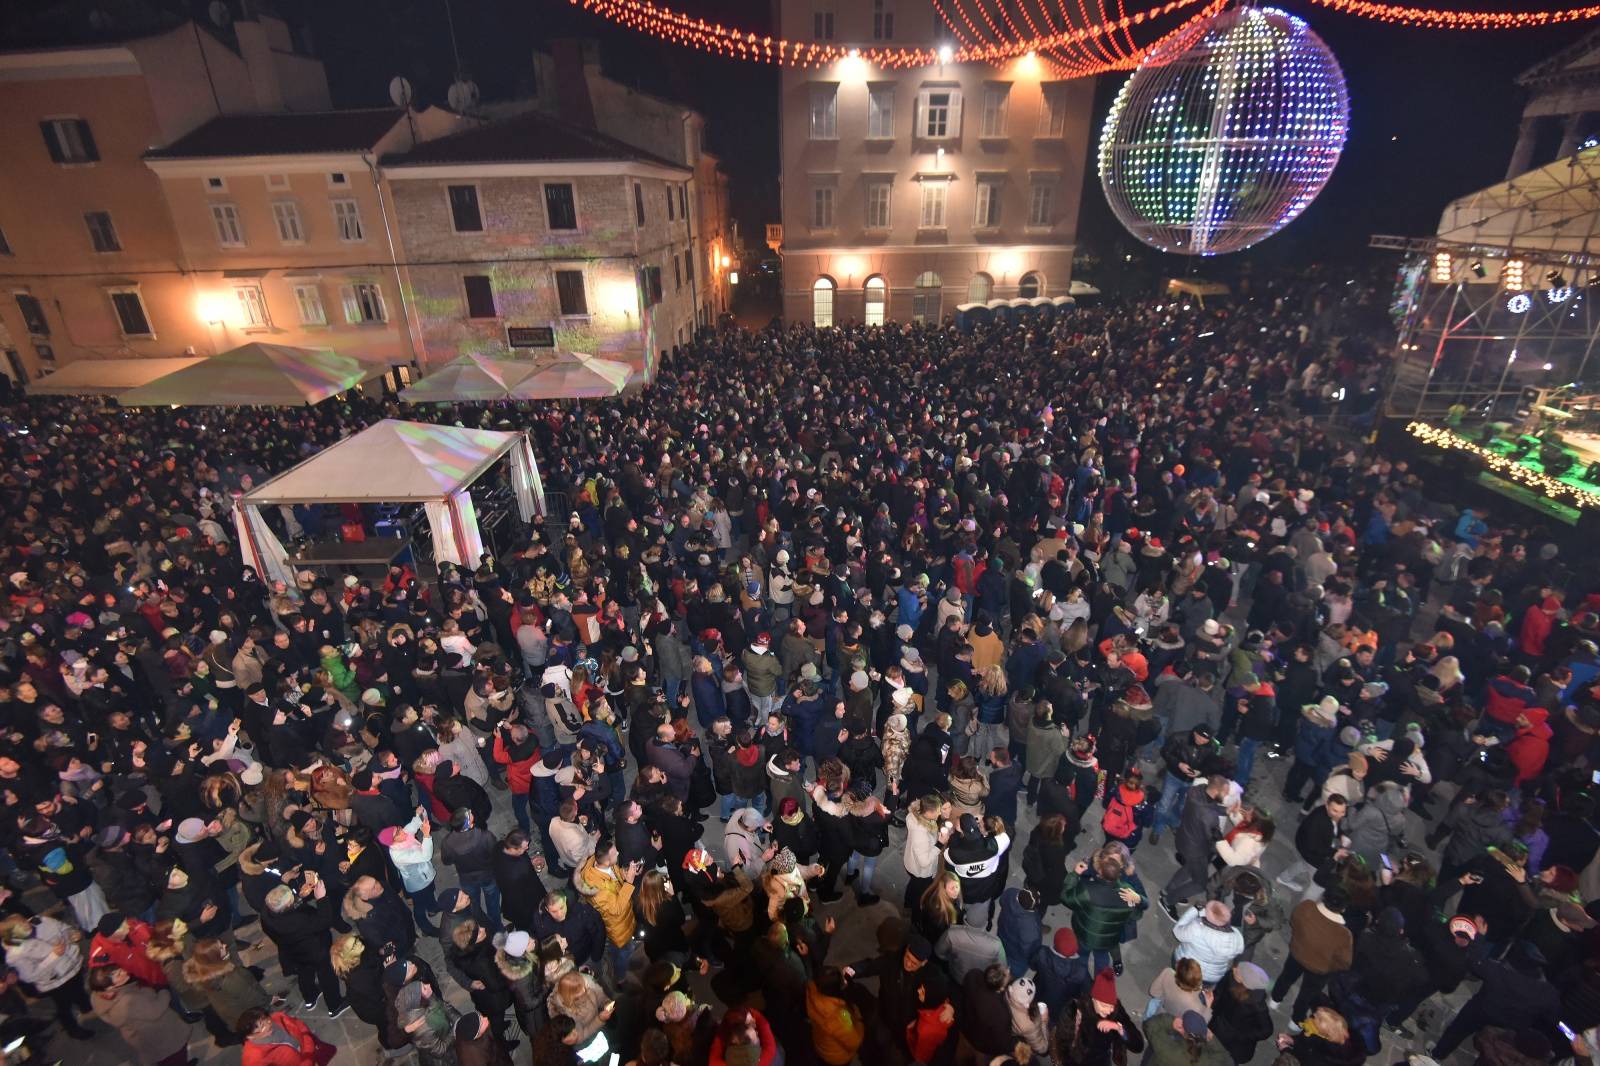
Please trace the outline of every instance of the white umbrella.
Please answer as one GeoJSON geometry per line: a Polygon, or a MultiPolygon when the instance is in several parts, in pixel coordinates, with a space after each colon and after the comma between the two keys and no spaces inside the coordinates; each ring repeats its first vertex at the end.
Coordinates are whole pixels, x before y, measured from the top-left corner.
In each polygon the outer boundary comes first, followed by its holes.
{"type": "Polygon", "coordinates": [[[628,382],[631,372],[629,365],[619,361],[598,358],[578,353],[562,353],[536,364],[535,372],[520,382],[511,393],[514,399],[533,399],[602,398],[620,394],[628,382]]]}

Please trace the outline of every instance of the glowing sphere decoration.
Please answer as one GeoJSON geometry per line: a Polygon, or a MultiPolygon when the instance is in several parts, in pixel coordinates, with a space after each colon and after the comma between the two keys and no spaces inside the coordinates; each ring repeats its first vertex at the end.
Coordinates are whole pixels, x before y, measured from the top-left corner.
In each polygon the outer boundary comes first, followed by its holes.
{"type": "Polygon", "coordinates": [[[1099,169],[1104,192],[1119,221],[1139,240],[1166,252],[1211,256],[1243,250],[1276,233],[1306,209],[1331,175],[1346,139],[1350,118],[1346,83],[1335,56],[1304,21],[1281,10],[1244,4],[1224,11],[1152,52],[1122,87],[1107,118],[1099,149],[1099,169]]]}

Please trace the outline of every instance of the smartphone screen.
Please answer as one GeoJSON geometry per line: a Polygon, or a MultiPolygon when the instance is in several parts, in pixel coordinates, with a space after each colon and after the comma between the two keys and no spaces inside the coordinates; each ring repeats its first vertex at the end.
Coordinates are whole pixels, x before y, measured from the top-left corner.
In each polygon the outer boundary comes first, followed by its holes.
{"type": "Polygon", "coordinates": [[[1576,1034],[1565,1022],[1558,1022],[1558,1028],[1566,1039],[1570,1042],[1576,1039],[1576,1034]]]}

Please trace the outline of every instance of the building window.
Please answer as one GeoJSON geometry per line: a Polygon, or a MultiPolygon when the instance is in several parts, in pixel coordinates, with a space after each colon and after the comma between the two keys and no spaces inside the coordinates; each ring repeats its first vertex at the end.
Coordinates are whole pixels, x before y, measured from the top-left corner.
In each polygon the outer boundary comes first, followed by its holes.
{"type": "Polygon", "coordinates": [[[0,255],[9,256],[14,254],[12,247],[10,246],[3,229],[0,229],[0,255]]]}
{"type": "Polygon", "coordinates": [[[834,40],[834,11],[831,3],[819,4],[813,12],[813,37],[817,40],[834,40]]]}
{"type": "Polygon", "coordinates": [[[635,182],[633,186],[636,223],[637,227],[643,227],[645,223],[645,208],[644,197],[641,183],[635,182]]]}
{"type": "Polygon", "coordinates": [[[1044,180],[1033,182],[1030,190],[1029,227],[1051,227],[1054,223],[1054,202],[1055,182],[1044,180]]]}
{"type": "Polygon", "coordinates": [[[292,201],[276,201],[272,205],[274,219],[280,241],[285,244],[299,244],[304,242],[304,234],[297,204],[292,201]]]}
{"type": "Polygon", "coordinates": [[[491,277],[485,275],[464,275],[462,280],[466,298],[467,317],[473,319],[492,319],[497,317],[491,277]]]}
{"type": "Polygon", "coordinates": [[[1032,299],[1043,295],[1044,286],[1041,276],[1036,272],[1030,272],[1023,275],[1019,282],[1018,295],[1022,298],[1032,299]]]}
{"type": "Polygon", "coordinates": [[[15,299],[27,330],[31,335],[42,336],[49,336],[51,331],[41,302],[33,295],[26,293],[15,293],[15,299]]]}
{"type": "Polygon", "coordinates": [[[477,187],[473,185],[449,185],[446,190],[452,218],[453,230],[458,233],[482,232],[484,228],[481,214],[477,187]]]}
{"type": "Polygon", "coordinates": [[[815,281],[813,288],[813,325],[819,328],[833,327],[835,284],[831,278],[821,277],[815,281]]]}
{"type": "Polygon", "coordinates": [[[671,187],[667,186],[663,189],[665,196],[666,210],[668,221],[671,222],[675,220],[676,216],[676,209],[671,187]]]}
{"type": "Polygon", "coordinates": [[[694,266],[691,252],[686,250],[683,254],[683,269],[685,281],[692,285],[694,280],[694,266]]]}
{"type": "Polygon", "coordinates": [[[237,206],[231,203],[212,203],[210,207],[219,244],[223,247],[243,247],[245,242],[237,206]]]}
{"type": "Polygon", "coordinates": [[[293,287],[301,325],[326,325],[326,313],[318,286],[314,284],[304,284],[293,287]]]}
{"type": "Polygon", "coordinates": [[[1065,135],[1066,112],[1066,85],[1062,83],[1047,83],[1042,86],[1040,119],[1038,135],[1044,137],[1061,137],[1065,135]]]}
{"type": "Polygon", "coordinates": [[[332,207],[339,239],[348,243],[364,241],[364,231],[357,201],[350,199],[332,200],[332,207]]]}
{"type": "Polygon", "coordinates": [[[890,226],[890,202],[892,183],[885,181],[875,181],[867,184],[866,189],[865,220],[865,229],[887,230],[890,226]]]}
{"type": "Polygon", "coordinates": [[[992,84],[985,87],[984,100],[980,136],[988,138],[1000,138],[1006,136],[1007,113],[1010,86],[1006,84],[992,84]]]}
{"type": "Polygon", "coordinates": [[[583,270],[556,270],[554,273],[561,316],[583,316],[588,314],[587,302],[583,270]]]}
{"type": "MultiPolygon", "coordinates": [[[[287,174],[269,174],[264,177],[268,191],[279,192],[290,190],[290,180],[287,174]]],[[[212,180],[223,180],[221,179],[208,179],[208,182],[212,180]]]]}
{"type": "Polygon", "coordinates": [[[948,139],[959,135],[961,95],[958,89],[935,89],[922,92],[920,102],[920,119],[916,134],[925,139],[948,139]]]}
{"type": "Polygon", "coordinates": [[[687,183],[678,185],[678,189],[679,209],[682,217],[687,223],[689,220],[689,212],[687,196],[687,183]]]}
{"type": "Polygon", "coordinates": [[[330,172],[328,175],[328,182],[330,186],[337,187],[348,187],[348,175],[344,172],[330,172]]]}
{"type": "Polygon", "coordinates": [[[976,189],[976,210],[974,226],[979,229],[990,229],[1000,226],[1001,196],[1001,183],[997,180],[979,180],[976,189]]]}
{"type": "Polygon", "coordinates": [[[889,139],[894,136],[894,127],[893,114],[895,94],[893,85],[875,85],[868,88],[868,138],[889,139]]]}
{"type": "Polygon", "coordinates": [[[638,281],[645,308],[656,306],[662,301],[663,295],[660,267],[652,265],[640,268],[638,275],[638,281]]]}
{"type": "Polygon", "coordinates": [[[882,325],[885,319],[887,288],[885,280],[881,275],[875,275],[867,279],[864,288],[864,323],[869,326],[882,325]]]}
{"type": "Polygon", "coordinates": [[[264,293],[259,285],[238,286],[235,291],[240,308],[240,319],[244,328],[265,328],[271,325],[264,293]]]}
{"type": "Polygon", "coordinates": [[[942,280],[938,274],[928,270],[916,277],[912,308],[912,317],[915,322],[931,321],[938,322],[941,311],[942,280]]]}
{"type": "Polygon", "coordinates": [[[83,214],[90,238],[93,251],[102,253],[119,252],[121,248],[110,214],[103,211],[93,211],[83,214]]]}
{"type": "Polygon", "coordinates": [[[578,228],[574,190],[570,183],[553,183],[544,185],[544,192],[548,225],[550,230],[570,231],[578,228]]]}
{"type": "Polygon", "coordinates": [[[677,256],[673,254],[672,259],[674,268],[675,284],[675,290],[682,290],[683,278],[681,262],[677,256]]]}
{"type": "Polygon", "coordinates": [[[222,193],[227,191],[227,183],[225,177],[219,176],[209,176],[204,179],[207,193],[222,193]]]}
{"type": "Polygon", "coordinates": [[[829,140],[837,138],[836,116],[837,112],[837,85],[831,84],[811,85],[810,92],[810,140],[829,140]]]}
{"type": "Polygon", "coordinates": [[[815,186],[812,191],[811,220],[811,228],[819,230],[833,229],[835,223],[834,206],[835,189],[832,185],[815,186]]]}
{"type": "Polygon", "coordinates": [[[346,321],[351,324],[382,323],[387,321],[386,309],[380,287],[375,283],[367,282],[343,286],[341,292],[346,321]]]}
{"type": "Polygon", "coordinates": [[[894,36],[894,12],[892,3],[887,0],[873,0],[873,39],[883,41],[892,40],[894,36]]]}
{"type": "Polygon", "coordinates": [[[943,229],[946,225],[947,181],[929,180],[921,184],[921,206],[919,224],[920,228],[929,229],[943,229]]]}
{"type": "Polygon", "coordinates": [[[120,331],[124,337],[153,337],[153,331],[139,292],[136,288],[107,290],[119,323],[120,331]]]}
{"type": "Polygon", "coordinates": [[[969,281],[968,303],[985,303],[991,299],[993,291],[993,281],[991,276],[984,272],[976,272],[969,281]]]}
{"type": "Polygon", "coordinates": [[[88,123],[84,120],[75,118],[43,120],[40,125],[50,157],[57,164],[80,164],[98,161],[100,157],[88,123]]]}

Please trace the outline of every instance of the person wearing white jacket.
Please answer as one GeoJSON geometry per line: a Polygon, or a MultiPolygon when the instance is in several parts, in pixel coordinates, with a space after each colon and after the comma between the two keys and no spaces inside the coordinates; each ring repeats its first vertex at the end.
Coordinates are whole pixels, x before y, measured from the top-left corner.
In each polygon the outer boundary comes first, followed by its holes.
{"type": "Polygon", "coordinates": [[[1214,985],[1228,973],[1233,963],[1244,950],[1243,934],[1230,924],[1231,910],[1226,903],[1212,899],[1202,908],[1190,908],[1174,927],[1174,935],[1178,943],[1174,958],[1190,958],[1200,964],[1203,980],[1207,986],[1214,985]]]}
{"type": "Polygon", "coordinates": [[[907,910],[915,910],[923,893],[931,884],[939,869],[941,849],[948,839],[949,814],[948,805],[942,802],[937,795],[929,795],[913,802],[906,823],[907,836],[903,852],[903,864],[908,876],[905,898],[907,910]]]}
{"type": "Polygon", "coordinates": [[[16,971],[18,978],[52,999],[62,1028],[72,1038],[82,1040],[94,1035],[78,1019],[76,1011],[92,1012],[84,981],[84,957],[81,945],[83,934],[75,927],[46,916],[10,915],[0,922],[0,941],[4,946],[6,964],[16,971]]]}

